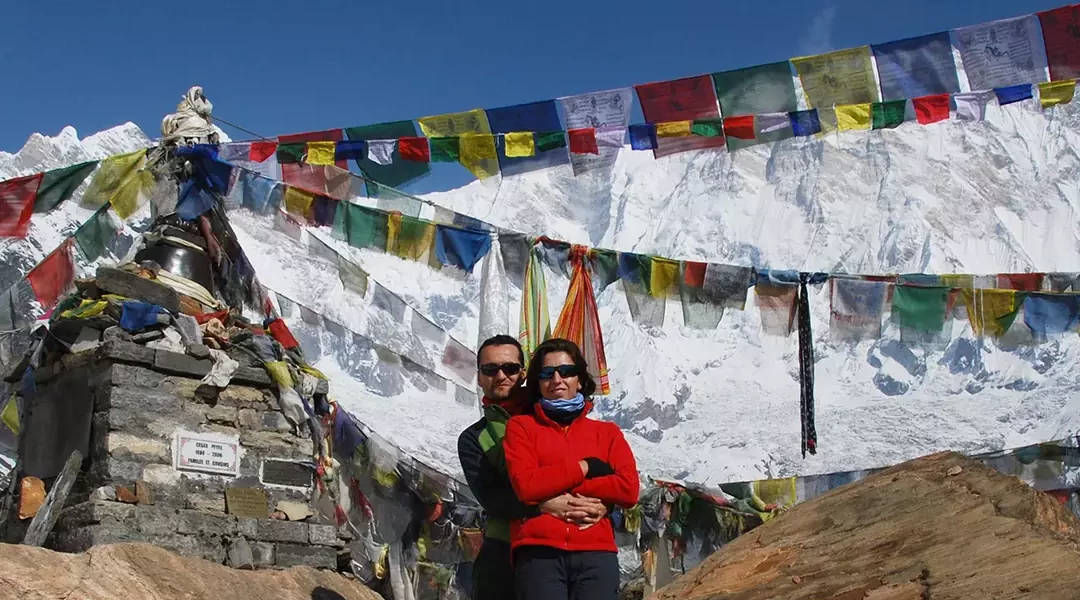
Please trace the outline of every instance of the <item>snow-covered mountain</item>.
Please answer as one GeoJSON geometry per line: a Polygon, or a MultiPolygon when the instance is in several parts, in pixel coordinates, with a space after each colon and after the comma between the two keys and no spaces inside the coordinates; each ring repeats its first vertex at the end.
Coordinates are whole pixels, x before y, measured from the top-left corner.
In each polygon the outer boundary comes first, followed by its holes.
{"type": "MultiPolygon", "coordinates": [[[[988,108],[987,122],[906,123],[895,130],[837,133],[818,139],[794,139],[735,152],[698,151],[655,160],[649,152],[622,151],[610,176],[573,177],[566,167],[467,186],[427,197],[435,203],[511,229],[605,248],[751,266],[860,273],[1080,271],[1080,106],[1073,104],[1042,111],[1032,102],[988,108]]],[[[647,329],[632,323],[621,287],[614,284],[598,296],[614,394],[600,403],[600,413],[624,427],[644,473],[711,483],[884,466],[945,448],[971,453],[1061,438],[1080,424],[1080,340],[1075,334],[1040,345],[975,339],[966,321],[955,321],[952,341],[944,348],[904,345],[890,325],[881,340],[853,344],[830,335],[827,286],[811,297],[816,357],[818,456],[802,459],[799,453],[798,387],[795,339],[763,335],[752,296],[745,311],[728,311],[715,332],[684,328],[679,303],[670,300],[663,328],[647,329]]],[[[456,474],[456,433],[477,418],[477,410],[423,384],[399,364],[364,369],[355,347],[338,344],[302,323],[297,315],[290,320],[333,383],[338,400],[378,432],[411,453],[456,474]]],[[[361,333],[376,338],[421,364],[436,362],[408,327],[373,308],[373,301],[344,290],[333,269],[265,217],[234,210],[232,222],[263,283],[361,333]]],[[[323,231],[313,233],[362,265],[377,280],[466,343],[476,345],[478,277],[462,279],[384,254],[351,249],[323,231]]],[[[135,149],[148,143],[145,135],[130,123],[80,141],[70,127],[54,138],[35,136],[15,155],[0,154],[0,178],[135,149]]],[[[70,205],[35,219],[29,240],[1,247],[7,271],[0,271],[0,285],[29,268],[86,216],[70,205]]],[[[568,284],[564,275],[548,272],[550,302],[555,320],[568,284]]],[[[511,286],[511,327],[516,331],[520,292],[511,286]]]]}

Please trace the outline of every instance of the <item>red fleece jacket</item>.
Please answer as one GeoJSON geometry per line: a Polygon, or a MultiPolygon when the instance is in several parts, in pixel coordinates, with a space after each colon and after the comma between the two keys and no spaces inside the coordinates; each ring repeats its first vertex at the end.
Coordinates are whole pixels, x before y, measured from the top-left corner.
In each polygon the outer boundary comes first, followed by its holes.
{"type": "MultiPolygon", "coordinates": [[[[593,404],[588,401],[582,414],[566,428],[549,419],[537,402],[533,413],[514,417],[509,421],[504,442],[504,451],[512,487],[520,501],[535,506],[566,491],[600,499],[605,503],[630,508],[639,501],[639,481],[635,459],[619,427],[613,423],[590,419],[586,416],[593,404]],[[582,475],[579,461],[591,457],[599,458],[611,466],[615,474],[587,479],[582,475]]],[[[512,548],[537,545],[572,551],[617,551],[611,519],[605,519],[584,531],[551,515],[543,515],[510,522],[512,548]]]]}

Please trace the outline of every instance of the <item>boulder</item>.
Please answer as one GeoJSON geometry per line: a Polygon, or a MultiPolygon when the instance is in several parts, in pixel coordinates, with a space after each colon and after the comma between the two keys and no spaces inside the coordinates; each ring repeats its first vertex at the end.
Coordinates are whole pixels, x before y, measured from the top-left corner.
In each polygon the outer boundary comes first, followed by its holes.
{"type": "Polygon", "coordinates": [[[686,574],[649,597],[653,600],[861,599],[896,600],[998,598],[1076,598],[1080,589],[1080,523],[1054,498],[956,453],[940,453],[904,463],[801,504],[730,543],[686,574]]]}
{"type": "Polygon", "coordinates": [[[379,596],[359,583],[332,572],[319,571],[309,567],[295,567],[283,570],[243,571],[199,559],[185,557],[148,544],[123,544],[96,546],[82,554],[65,554],[34,547],[0,544],[0,599],[28,599],[77,598],[81,600],[112,600],[134,596],[144,600],[171,600],[176,598],[218,600],[224,598],[273,598],[277,600],[380,600],[379,596]]]}

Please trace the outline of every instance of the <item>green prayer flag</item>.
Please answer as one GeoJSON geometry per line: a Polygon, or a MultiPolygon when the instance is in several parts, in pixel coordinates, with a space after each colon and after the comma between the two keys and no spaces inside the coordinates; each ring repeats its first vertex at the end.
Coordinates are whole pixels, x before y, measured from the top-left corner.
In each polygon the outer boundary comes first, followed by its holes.
{"type": "Polygon", "coordinates": [[[618,253],[612,250],[598,249],[592,249],[589,254],[590,264],[589,262],[595,292],[598,293],[619,279],[619,270],[618,253]]]}
{"type": "Polygon", "coordinates": [[[306,152],[307,147],[307,143],[290,143],[288,144],[279,144],[277,150],[277,156],[279,164],[292,164],[302,162],[303,157],[306,152]]]}
{"type": "Polygon", "coordinates": [[[429,138],[430,150],[430,158],[432,162],[458,162],[460,157],[459,138],[455,137],[435,137],[429,138]]]}
{"type": "Polygon", "coordinates": [[[109,205],[105,205],[77,229],[74,235],[75,244],[89,262],[93,262],[104,256],[117,238],[121,227],[114,220],[109,213],[109,205]]]}
{"type": "Polygon", "coordinates": [[[377,209],[389,212],[399,212],[406,216],[418,217],[422,209],[422,202],[416,198],[392,187],[368,180],[366,182],[368,197],[377,199],[377,209]]]}
{"type": "Polygon", "coordinates": [[[396,248],[394,250],[394,254],[402,258],[418,260],[433,246],[435,229],[433,222],[407,216],[402,216],[399,226],[396,248]]]}
{"type": "Polygon", "coordinates": [[[895,128],[905,121],[906,101],[905,99],[890,101],[872,103],[872,129],[895,128]]]}
{"type": "Polygon", "coordinates": [[[47,171],[44,175],[38,189],[33,209],[33,213],[42,213],[49,212],[65,200],[69,199],[76,190],[89,175],[97,167],[98,161],[90,161],[63,168],[47,171]]]}
{"type": "MultiPolygon", "coordinates": [[[[713,81],[721,111],[724,116],[758,115],[772,113],[785,113],[799,110],[791,69],[791,62],[785,61],[727,71],[712,74],[713,81]]],[[[749,140],[727,136],[728,150],[738,150],[765,143],[778,141],[792,137],[793,133],[789,127],[769,132],[756,132],[755,139],[749,140]]]]}
{"type": "Polygon", "coordinates": [[[565,132],[561,131],[554,131],[552,132],[543,132],[535,133],[535,144],[537,152],[545,152],[561,148],[566,147],[566,143],[565,132]]]}
{"type": "Polygon", "coordinates": [[[344,219],[344,237],[351,246],[359,248],[370,248],[385,251],[387,242],[388,229],[387,214],[374,209],[353,204],[345,203],[346,210],[340,212],[347,213],[344,219]]]}
{"type": "MultiPolygon", "coordinates": [[[[426,175],[430,172],[430,165],[425,162],[403,160],[396,144],[391,156],[391,164],[381,165],[365,157],[356,160],[357,165],[367,179],[392,187],[399,187],[409,182],[426,175]]],[[[416,126],[412,120],[406,120],[356,127],[346,128],[345,132],[349,140],[384,140],[418,136],[416,126]]],[[[372,195],[369,187],[369,196],[372,195]]]]}
{"type": "Polygon", "coordinates": [[[723,133],[722,119],[704,119],[702,120],[694,120],[691,127],[691,134],[696,136],[715,137],[720,137],[723,133]]]}
{"type": "Polygon", "coordinates": [[[901,285],[896,285],[894,291],[892,303],[892,321],[901,327],[921,332],[933,332],[940,331],[944,325],[947,316],[946,312],[947,298],[951,288],[947,287],[925,287],[901,285]]]}

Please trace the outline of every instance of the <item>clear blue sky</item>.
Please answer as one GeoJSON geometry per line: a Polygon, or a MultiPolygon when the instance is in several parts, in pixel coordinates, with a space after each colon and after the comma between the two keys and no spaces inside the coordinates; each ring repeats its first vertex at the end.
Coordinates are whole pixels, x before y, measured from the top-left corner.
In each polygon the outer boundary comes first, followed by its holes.
{"type": "MultiPolygon", "coordinates": [[[[171,3],[120,0],[52,2],[17,0],[6,3],[0,21],[0,64],[5,81],[0,96],[0,150],[15,152],[34,131],[53,135],[70,124],[83,136],[131,120],[156,137],[162,115],[172,111],[187,87],[201,84],[219,116],[266,136],[406,119],[475,108],[489,108],[754,65],[813,53],[925,34],[1060,6],[1065,0],[909,0],[886,2],[867,0],[782,0],[738,2],[611,0],[530,0],[282,1],[278,0],[171,3]]],[[[457,169],[454,175],[429,178],[411,191],[421,192],[465,181],[457,165],[439,165],[457,169]]],[[[225,127],[234,140],[250,137],[225,127]]]]}

